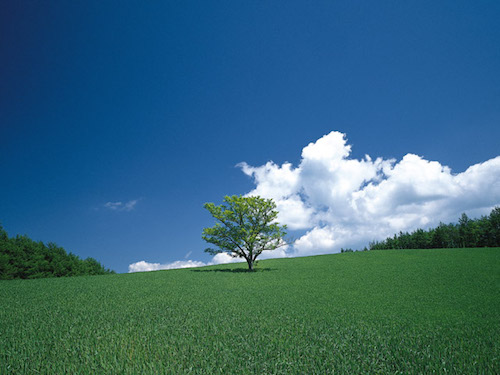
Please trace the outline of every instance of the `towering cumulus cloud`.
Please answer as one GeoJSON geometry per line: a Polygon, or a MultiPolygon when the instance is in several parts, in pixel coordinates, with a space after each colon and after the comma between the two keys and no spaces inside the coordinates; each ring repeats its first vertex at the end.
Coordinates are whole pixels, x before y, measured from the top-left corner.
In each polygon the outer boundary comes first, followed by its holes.
{"type": "Polygon", "coordinates": [[[384,238],[400,231],[407,231],[437,225],[440,221],[447,222],[455,221],[463,211],[473,215],[486,214],[496,205],[500,204],[500,156],[482,163],[471,166],[463,173],[453,174],[448,167],[413,154],[407,154],[399,161],[380,158],[372,159],[367,154],[363,160],[350,159],[351,146],[347,144],[345,134],[334,131],[311,143],[302,150],[302,160],[296,168],[288,162],[280,166],[270,162],[262,166],[254,167],[244,163],[239,164],[245,174],[253,178],[256,186],[248,195],[258,195],[275,200],[279,211],[279,221],[292,229],[307,231],[287,250],[287,255],[291,256],[338,252],[341,247],[363,247],[371,240],[384,238]]]}
{"type": "MultiPolygon", "coordinates": [[[[455,222],[463,211],[472,217],[490,212],[495,206],[500,204],[500,156],[470,167],[463,173],[453,174],[450,169],[436,161],[429,161],[413,154],[407,154],[399,161],[380,158],[372,159],[367,154],[363,160],[350,159],[351,147],[347,142],[345,134],[334,131],[311,143],[302,150],[301,161],[297,167],[287,162],[280,166],[272,162],[256,167],[243,163],[239,164],[243,172],[254,179],[256,187],[247,195],[258,195],[275,200],[279,212],[278,221],[292,230],[301,230],[302,235],[290,246],[266,254],[261,258],[297,256],[339,252],[342,247],[361,248],[368,245],[370,241],[383,239],[396,233],[435,226],[441,222],[455,222]]],[[[166,264],[139,262],[129,265],[129,272],[201,266],[240,261],[225,254],[218,254],[208,263],[186,260],[166,264]]]]}

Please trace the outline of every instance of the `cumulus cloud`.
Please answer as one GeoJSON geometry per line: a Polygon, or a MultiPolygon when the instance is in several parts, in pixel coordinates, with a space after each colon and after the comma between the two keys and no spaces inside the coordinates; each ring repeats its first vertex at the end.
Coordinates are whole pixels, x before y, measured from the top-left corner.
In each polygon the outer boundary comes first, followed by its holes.
{"type": "Polygon", "coordinates": [[[347,142],[345,134],[334,131],[303,148],[299,165],[295,167],[288,162],[281,165],[269,162],[262,166],[251,166],[246,163],[239,164],[243,172],[252,178],[256,186],[248,195],[258,195],[275,200],[279,211],[278,220],[292,229],[307,230],[286,252],[287,256],[307,255],[337,252],[343,247],[363,247],[370,241],[384,238],[400,231],[410,231],[418,228],[437,225],[440,221],[447,222],[456,221],[461,213],[485,214],[500,203],[500,156],[468,168],[465,172],[454,174],[449,167],[414,154],[407,154],[400,160],[378,158],[374,159],[367,155],[361,160],[350,158],[351,146],[347,142]]]}
{"type": "Polygon", "coordinates": [[[106,202],[103,206],[107,209],[114,211],[126,211],[124,212],[132,211],[135,207],[139,201],[139,199],[135,199],[137,200],[131,200],[127,202],[119,202],[121,201],[115,202],[106,202]]]}
{"type": "MultiPolygon", "coordinates": [[[[490,212],[500,201],[500,156],[472,166],[462,173],[454,174],[449,167],[414,154],[407,154],[399,161],[392,159],[372,158],[368,155],[359,160],[350,158],[351,150],[344,133],[333,131],[303,148],[299,165],[295,167],[290,163],[278,165],[271,161],[261,166],[251,166],[244,162],[237,165],[244,173],[253,179],[256,187],[246,195],[257,195],[275,200],[279,212],[278,221],[292,230],[301,230],[303,234],[292,244],[271,252],[264,252],[259,259],[299,256],[339,252],[342,247],[361,248],[368,245],[370,241],[383,239],[396,233],[435,226],[442,222],[454,222],[463,211],[472,217],[490,212]]],[[[129,265],[129,272],[133,272],[201,266],[244,261],[225,254],[217,254],[207,263],[189,260],[179,261],[166,264],[139,262],[129,265]]]]}

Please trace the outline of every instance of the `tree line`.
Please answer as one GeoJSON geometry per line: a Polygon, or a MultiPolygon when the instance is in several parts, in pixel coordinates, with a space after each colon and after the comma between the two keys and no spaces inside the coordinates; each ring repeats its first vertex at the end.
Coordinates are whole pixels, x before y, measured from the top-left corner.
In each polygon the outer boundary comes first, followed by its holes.
{"type": "Polygon", "coordinates": [[[87,275],[100,275],[104,274],[115,273],[114,271],[107,269],[95,259],[91,258],[82,259],[71,253],[67,253],[65,249],[53,243],[49,243],[46,245],[40,241],[36,242],[25,235],[21,236],[10,237],[0,224],[0,280],[45,278],[50,277],[80,276],[87,275]]]}
{"type": "Polygon", "coordinates": [[[500,247],[500,207],[495,207],[489,215],[474,219],[469,218],[464,212],[457,223],[452,223],[448,224],[440,223],[437,227],[426,230],[418,229],[410,233],[406,232],[397,234],[382,241],[374,241],[369,244],[369,250],[404,249],[454,248],[473,247],[500,247]]]}

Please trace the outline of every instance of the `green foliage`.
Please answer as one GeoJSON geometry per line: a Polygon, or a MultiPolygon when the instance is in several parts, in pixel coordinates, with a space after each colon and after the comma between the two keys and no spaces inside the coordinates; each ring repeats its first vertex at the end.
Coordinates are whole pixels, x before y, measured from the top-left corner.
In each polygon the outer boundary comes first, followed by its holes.
{"type": "Polygon", "coordinates": [[[0,374],[360,374],[496,374],[500,366],[500,298],[500,248],[359,252],[301,258],[261,260],[257,272],[247,272],[242,264],[221,265],[197,269],[71,278],[0,281],[0,374]]]}
{"type": "Polygon", "coordinates": [[[205,251],[211,254],[226,253],[234,257],[244,258],[247,262],[249,270],[253,270],[253,265],[258,256],[264,251],[272,251],[285,244],[283,238],[286,234],[286,226],[281,226],[275,221],[277,217],[276,205],[272,199],[266,199],[259,197],[226,196],[222,205],[217,206],[213,203],[205,203],[205,207],[218,222],[215,226],[203,230],[202,239],[218,247],[214,249],[208,247],[205,251]]]}
{"type": "Polygon", "coordinates": [[[36,242],[25,236],[17,236],[10,239],[5,231],[0,224],[0,280],[19,279],[28,279],[52,277],[94,275],[99,275],[114,272],[105,268],[93,258],[81,259],[77,256],[71,253],[68,254],[63,248],[51,243],[45,244],[41,242],[36,242]]]}
{"type": "Polygon", "coordinates": [[[403,249],[419,249],[442,248],[471,247],[500,247],[500,207],[495,207],[489,215],[476,219],[470,219],[464,212],[456,225],[452,223],[448,224],[440,223],[437,227],[428,230],[418,229],[411,233],[405,233],[401,232],[392,238],[390,237],[383,241],[377,241],[370,243],[370,250],[403,249]]]}

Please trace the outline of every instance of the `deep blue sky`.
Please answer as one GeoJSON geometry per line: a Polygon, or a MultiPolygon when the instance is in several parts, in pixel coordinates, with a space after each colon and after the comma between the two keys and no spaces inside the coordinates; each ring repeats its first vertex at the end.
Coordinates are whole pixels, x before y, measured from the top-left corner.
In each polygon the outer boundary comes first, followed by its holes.
{"type": "Polygon", "coordinates": [[[213,221],[201,206],[207,201],[220,202],[225,194],[244,194],[255,186],[235,165],[242,161],[259,166],[267,161],[299,163],[302,147],[335,129],[345,133],[353,147],[353,157],[372,156],[398,159],[410,152],[441,162],[456,172],[500,154],[500,3],[496,1],[273,2],[267,1],[183,2],[60,1],[56,2],[5,0],[0,5],[0,220],[10,235],[26,234],[35,240],[52,241],[82,257],[91,256],[119,272],[126,272],[128,264],[142,260],[165,263],[183,259],[191,251],[190,259],[208,260],[200,232],[213,221]],[[124,202],[141,199],[130,212],[105,209],[105,202],[124,202]]]}

